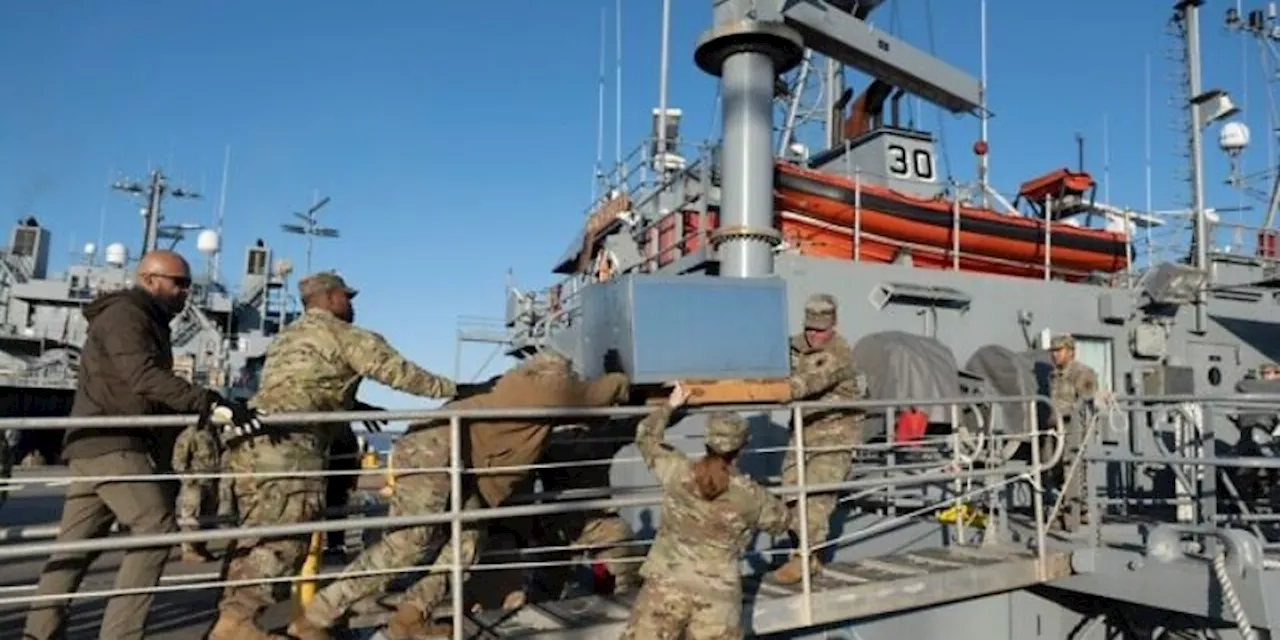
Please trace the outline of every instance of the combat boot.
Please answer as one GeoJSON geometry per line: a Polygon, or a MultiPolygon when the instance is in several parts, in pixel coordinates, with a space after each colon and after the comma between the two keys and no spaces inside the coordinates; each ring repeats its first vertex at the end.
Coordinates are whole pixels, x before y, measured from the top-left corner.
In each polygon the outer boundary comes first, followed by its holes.
{"type": "Polygon", "coordinates": [[[218,617],[206,637],[207,640],[280,640],[280,636],[269,634],[258,627],[253,615],[247,615],[242,609],[224,609],[219,611],[218,617]]]}
{"type": "Polygon", "coordinates": [[[406,602],[402,602],[389,622],[386,629],[386,640],[426,640],[432,638],[451,637],[453,628],[449,625],[438,624],[427,619],[427,615],[416,607],[406,602]]]}
{"type": "Polygon", "coordinates": [[[628,572],[615,576],[613,595],[620,595],[638,591],[644,582],[637,571],[628,571],[628,572]]]}
{"type": "Polygon", "coordinates": [[[211,562],[215,560],[214,556],[209,552],[206,546],[201,545],[182,545],[181,550],[181,560],[183,563],[196,564],[211,562]]]}
{"type": "MultiPolygon", "coordinates": [[[[783,585],[790,585],[802,581],[803,577],[803,563],[802,558],[798,555],[792,555],[787,562],[777,569],[767,575],[773,582],[783,585]]],[[[819,561],[816,556],[811,556],[810,563],[810,576],[818,574],[821,570],[819,561]]]]}
{"type": "Polygon", "coordinates": [[[291,638],[298,640],[330,640],[331,637],[327,629],[317,626],[304,616],[293,620],[286,631],[291,638]]]}

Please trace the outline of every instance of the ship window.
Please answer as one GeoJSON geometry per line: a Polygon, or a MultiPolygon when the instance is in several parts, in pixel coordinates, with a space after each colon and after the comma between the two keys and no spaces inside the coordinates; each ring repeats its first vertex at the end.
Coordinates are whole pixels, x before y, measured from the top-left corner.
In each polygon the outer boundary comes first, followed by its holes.
{"type": "Polygon", "coordinates": [[[1099,389],[1113,390],[1112,382],[1113,376],[1113,356],[1111,339],[1081,336],[1077,335],[1075,339],[1076,343],[1076,359],[1093,369],[1097,373],[1099,389]]]}
{"type": "Polygon", "coordinates": [[[1216,366],[1214,366],[1209,368],[1207,376],[1210,384],[1215,387],[1220,385],[1222,381],[1222,377],[1221,370],[1216,366]]]}

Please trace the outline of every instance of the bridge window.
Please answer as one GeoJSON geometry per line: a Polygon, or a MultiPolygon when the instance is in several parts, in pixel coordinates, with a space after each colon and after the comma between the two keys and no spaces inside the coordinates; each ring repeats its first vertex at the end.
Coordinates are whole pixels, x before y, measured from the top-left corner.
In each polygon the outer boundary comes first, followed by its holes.
{"type": "Polygon", "coordinates": [[[1113,347],[1112,340],[1108,338],[1085,337],[1076,335],[1075,339],[1076,343],[1076,357],[1081,363],[1089,366],[1097,373],[1099,389],[1112,390],[1113,366],[1113,347]]]}

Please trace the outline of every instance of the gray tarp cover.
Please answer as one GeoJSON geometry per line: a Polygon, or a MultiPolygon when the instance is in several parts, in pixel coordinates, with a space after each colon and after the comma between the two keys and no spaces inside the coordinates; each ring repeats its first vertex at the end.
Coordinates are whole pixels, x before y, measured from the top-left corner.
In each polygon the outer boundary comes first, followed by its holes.
{"type": "MultiPolygon", "coordinates": [[[[1048,383],[1051,364],[1045,351],[1032,351],[1020,353],[999,345],[988,345],[977,349],[965,365],[965,370],[985,379],[990,387],[990,394],[1000,396],[1048,395],[1048,383]]],[[[999,418],[991,425],[994,429],[1007,433],[1026,433],[1028,424],[1025,402],[1000,403],[999,418]]],[[[1047,406],[1040,402],[1040,420],[1048,419],[1047,406]]]]}
{"type": "MultiPolygon", "coordinates": [[[[1252,411],[1242,408],[1239,414],[1238,423],[1241,428],[1254,427],[1269,431],[1275,427],[1277,419],[1276,412],[1252,411]]],[[[1280,394],[1280,380],[1265,380],[1253,378],[1241,380],[1236,386],[1236,392],[1244,394],[1280,394]]]]}
{"type": "MultiPolygon", "coordinates": [[[[866,375],[869,399],[876,400],[935,399],[954,398],[961,395],[956,361],[950,349],[935,339],[896,331],[869,334],[860,339],[852,349],[855,366],[866,375]]],[[[944,406],[919,407],[927,414],[931,422],[950,422],[949,408],[944,406]]]]}

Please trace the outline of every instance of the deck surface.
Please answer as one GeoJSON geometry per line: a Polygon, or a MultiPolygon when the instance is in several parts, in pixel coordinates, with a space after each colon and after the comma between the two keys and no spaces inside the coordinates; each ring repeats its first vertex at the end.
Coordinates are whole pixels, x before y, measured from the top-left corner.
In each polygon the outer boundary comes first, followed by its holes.
{"type": "MultiPolygon", "coordinates": [[[[828,566],[813,580],[814,597],[812,623],[836,621],[1023,588],[1069,575],[1069,553],[1059,549],[1042,564],[1021,549],[995,547],[933,549],[828,566]]],[[[514,612],[490,611],[469,617],[467,638],[523,637],[587,638],[618,633],[629,615],[634,594],[612,597],[593,596],[530,604],[514,612]]],[[[172,640],[201,638],[213,620],[217,591],[183,589],[157,595],[151,613],[149,638],[172,640]]],[[[745,607],[757,634],[804,626],[806,621],[798,586],[782,586],[750,578],[744,582],[745,607]]],[[[0,544],[11,544],[17,527],[55,524],[60,512],[63,488],[32,484],[13,494],[0,509],[0,544]]],[[[27,606],[8,602],[13,597],[33,592],[44,558],[10,561],[0,567],[0,640],[19,640],[27,606]]],[[[67,640],[95,640],[105,600],[83,598],[73,603],[67,640]]],[[[217,562],[194,565],[180,563],[175,551],[166,570],[161,586],[178,586],[187,580],[216,580],[217,562]]],[[[363,613],[352,618],[348,638],[377,638],[375,631],[390,611],[369,601],[361,606],[363,613]]],[[[108,553],[99,558],[82,585],[84,591],[110,589],[122,554],[108,553]]],[[[291,604],[287,601],[267,611],[260,623],[278,629],[286,623],[291,604]]],[[[66,475],[64,467],[16,471],[18,479],[66,475]]],[[[341,561],[326,562],[322,572],[341,570],[341,561]]],[[[494,594],[474,577],[467,585],[494,594]]],[[[477,572],[489,579],[495,572],[477,572]]]]}

